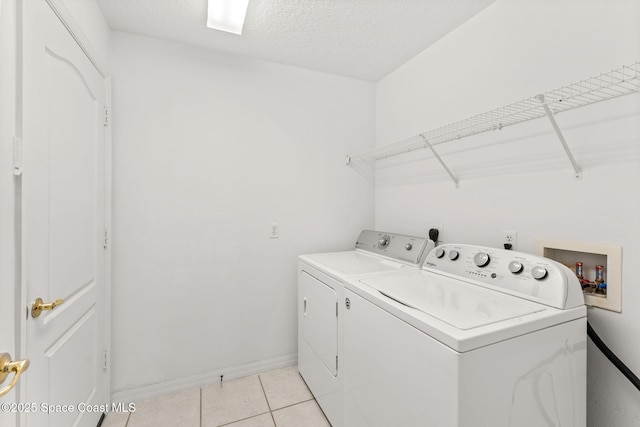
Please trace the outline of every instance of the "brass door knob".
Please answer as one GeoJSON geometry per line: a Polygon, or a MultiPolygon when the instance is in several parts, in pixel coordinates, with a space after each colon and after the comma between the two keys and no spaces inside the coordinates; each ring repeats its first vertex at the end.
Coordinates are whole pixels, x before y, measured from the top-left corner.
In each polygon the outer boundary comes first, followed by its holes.
{"type": "Polygon", "coordinates": [[[13,362],[9,353],[2,353],[0,356],[0,384],[4,382],[8,375],[13,371],[14,376],[9,385],[1,389],[0,390],[0,397],[1,397],[8,393],[16,384],[21,374],[28,369],[30,360],[26,359],[13,362]]]}
{"type": "Polygon", "coordinates": [[[62,299],[57,299],[56,301],[48,303],[44,303],[41,298],[36,298],[32,304],[31,313],[32,317],[36,318],[39,317],[43,310],[52,310],[63,303],[65,301],[62,299]]]}

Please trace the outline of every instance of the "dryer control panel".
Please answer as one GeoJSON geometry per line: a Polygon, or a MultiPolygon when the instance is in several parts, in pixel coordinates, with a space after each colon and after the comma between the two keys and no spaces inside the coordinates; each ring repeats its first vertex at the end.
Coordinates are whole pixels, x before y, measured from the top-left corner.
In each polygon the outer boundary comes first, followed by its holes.
{"type": "Polygon", "coordinates": [[[488,247],[457,244],[447,244],[436,247],[428,254],[422,269],[471,281],[479,285],[495,289],[500,291],[561,309],[567,309],[584,305],[584,299],[578,279],[569,268],[551,259],[525,253],[488,247]]]}
{"type": "Polygon", "coordinates": [[[363,250],[395,259],[401,260],[415,264],[420,265],[425,257],[434,246],[434,242],[426,238],[411,236],[380,231],[367,230],[363,230],[360,234],[356,243],[356,249],[363,250]]]}

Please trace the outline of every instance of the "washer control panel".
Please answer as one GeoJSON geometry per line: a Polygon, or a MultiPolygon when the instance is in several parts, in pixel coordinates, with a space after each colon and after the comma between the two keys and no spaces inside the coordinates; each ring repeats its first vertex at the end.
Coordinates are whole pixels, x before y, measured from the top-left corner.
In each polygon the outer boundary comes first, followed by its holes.
{"type": "Polygon", "coordinates": [[[584,299],[578,280],[570,269],[554,260],[526,253],[480,246],[455,244],[446,244],[437,247],[428,254],[422,269],[473,281],[477,284],[562,309],[572,308],[584,304],[584,299]]]}
{"type": "Polygon", "coordinates": [[[356,243],[356,248],[377,254],[419,265],[421,265],[425,256],[434,248],[434,243],[427,238],[418,237],[372,230],[363,230],[360,234],[356,243]]]}

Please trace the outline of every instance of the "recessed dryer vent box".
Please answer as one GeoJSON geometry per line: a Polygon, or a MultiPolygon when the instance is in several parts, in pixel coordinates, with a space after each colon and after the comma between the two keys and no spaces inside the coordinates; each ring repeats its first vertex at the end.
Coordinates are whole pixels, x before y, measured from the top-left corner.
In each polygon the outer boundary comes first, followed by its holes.
{"type": "Polygon", "coordinates": [[[590,281],[595,281],[595,266],[601,264],[604,268],[604,279],[607,285],[606,294],[593,293],[588,289],[584,291],[585,303],[589,306],[597,307],[621,313],[622,248],[617,246],[588,243],[558,240],[536,240],[534,253],[552,259],[565,265],[575,273],[576,262],[583,262],[583,277],[590,281]]]}

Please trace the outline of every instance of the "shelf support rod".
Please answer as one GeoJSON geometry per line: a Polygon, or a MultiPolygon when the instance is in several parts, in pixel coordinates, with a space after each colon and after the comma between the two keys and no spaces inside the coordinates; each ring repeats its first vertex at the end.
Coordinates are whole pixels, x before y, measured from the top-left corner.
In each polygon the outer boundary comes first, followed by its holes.
{"type": "Polygon", "coordinates": [[[446,171],[455,184],[456,188],[459,188],[459,181],[455,175],[454,175],[441,158],[435,150],[431,144],[423,134],[420,135],[424,141],[427,147],[431,150],[435,157],[446,171]]]}
{"type": "Polygon", "coordinates": [[[537,99],[541,102],[547,116],[553,127],[555,132],[563,147],[565,152],[571,163],[574,170],[574,177],[577,179],[582,179],[582,173],[581,169],[577,163],[558,125],[553,114],[548,105],[545,101],[545,98],[543,94],[537,96],[537,99]]]}

